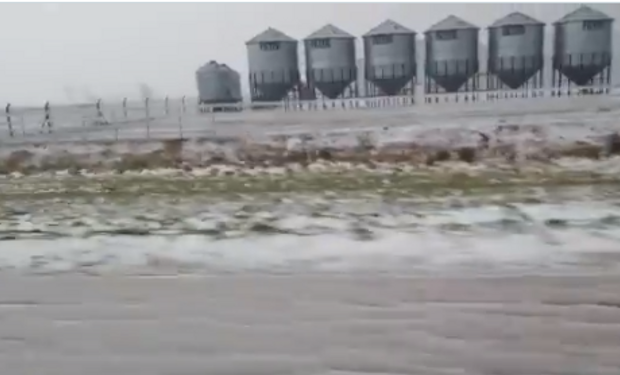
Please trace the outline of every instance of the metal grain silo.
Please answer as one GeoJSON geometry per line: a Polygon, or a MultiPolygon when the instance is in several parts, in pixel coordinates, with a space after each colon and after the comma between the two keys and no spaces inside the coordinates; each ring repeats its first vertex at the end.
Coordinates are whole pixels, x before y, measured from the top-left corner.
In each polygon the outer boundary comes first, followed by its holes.
{"type": "Polygon", "coordinates": [[[224,64],[221,65],[214,61],[211,61],[201,67],[196,71],[196,79],[199,95],[199,102],[206,104],[236,103],[242,101],[241,90],[240,75],[235,71],[224,64]]]}
{"type": "Polygon", "coordinates": [[[279,101],[286,97],[289,91],[299,83],[300,77],[298,63],[298,44],[296,40],[273,28],[268,29],[246,42],[249,67],[249,82],[252,101],[279,101]]]}
{"type": "Polygon", "coordinates": [[[240,74],[236,71],[228,66],[226,63],[220,65],[222,71],[224,75],[228,76],[228,89],[231,94],[231,96],[237,99],[237,101],[242,101],[241,78],[240,74]]]}
{"type": "Polygon", "coordinates": [[[341,96],[347,87],[356,80],[357,72],[355,57],[355,37],[348,33],[330,24],[328,24],[307,37],[304,41],[306,60],[307,78],[309,86],[318,89],[326,98],[335,99],[341,96]]]}
{"type": "Polygon", "coordinates": [[[409,29],[391,20],[387,20],[363,35],[365,70],[365,79],[371,82],[386,95],[396,95],[416,76],[416,33],[409,29]]]}
{"type": "Polygon", "coordinates": [[[543,45],[544,41],[544,30],[545,24],[520,12],[514,12],[500,19],[491,25],[488,31],[488,42],[489,50],[487,71],[498,77],[504,84],[513,89],[520,87],[542,69],[544,57],[543,45]]]}
{"type": "Polygon", "coordinates": [[[582,6],[554,23],[555,28],[553,69],[558,71],[578,86],[585,85],[592,79],[611,65],[612,41],[612,31],[613,19],[601,12],[586,6],[582,6]]]}
{"type": "Polygon", "coordinates": [[[456,92],[473,76],[478,73],[478,36],[479,28],[455,16],[451,15],[433,26],[425,32],[426,42],[426,58],[425,71],[427,78],[431,78],[434,82],[448,92],[456,92]]]}

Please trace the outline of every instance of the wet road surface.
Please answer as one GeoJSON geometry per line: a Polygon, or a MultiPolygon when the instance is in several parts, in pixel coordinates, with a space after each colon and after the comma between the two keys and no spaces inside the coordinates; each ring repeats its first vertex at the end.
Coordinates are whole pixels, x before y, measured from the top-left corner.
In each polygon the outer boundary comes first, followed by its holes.
{"type": "Polygon", "coordinates": [[[618,375],[620,369],[620,277],[585,276],[489,278],[421,278],[354,274],[346,275],[300,275],[272,276],[247,274],[243,276],[229,275],[176,278],[146,278],[123,276],[0,276],[0,367],[3,373],[14,375],[93,375],[316,374],[371,374],[548,375],[618,375]]]}

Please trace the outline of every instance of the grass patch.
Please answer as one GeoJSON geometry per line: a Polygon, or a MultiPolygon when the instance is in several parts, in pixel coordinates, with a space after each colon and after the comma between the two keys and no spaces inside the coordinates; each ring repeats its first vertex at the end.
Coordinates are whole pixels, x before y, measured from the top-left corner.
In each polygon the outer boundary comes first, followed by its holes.
{"type": "Polygon", "coordinates": [[[470,195],[486,190],[503,191],[525,187],[541,187],[595,185],[620,185],[620,177],[599,175],[588,172],[561,172],[541,174],[531,174],[500,171],[487,172],[477,175],[455,172],[426,172],[381,174],[370,171],[303,173],[283,175],[243,175],[190,177],[186,176],[171,177],[122,175],[111,177],[95,177],[69,176],[61,178],[46,178],[5,180],[0,185],[0,199],[71,197],[91,197],[100,196],[133,198],[146,195],[181,196],[193,195],[222,196],[273,194],[332,193],[368,192],[389,196],[407,196],[412,194],[426,196],[444,196],[456,193],[470,195]]]}

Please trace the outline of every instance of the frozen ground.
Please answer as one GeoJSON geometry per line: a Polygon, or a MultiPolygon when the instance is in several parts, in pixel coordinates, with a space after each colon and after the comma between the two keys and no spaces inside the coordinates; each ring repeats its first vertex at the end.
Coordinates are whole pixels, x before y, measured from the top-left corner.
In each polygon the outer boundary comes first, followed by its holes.
{"type": "MultiPolygon", "coordinates": [[[[603,160],[557,159],[549,163],[515,166],[455,163],[432,166],[379,166],[369,175],[351,171],[345,164],[327,172],[321,164],[311,164],[308,173],[291,174],[282,168],[271,168],[229,177],[225,166],[179,170],[138,171],[122,175],[85,173],[73,177],[66,171],[24,177],[18,174],[0,178],[0,369],[16,375],[108,375],[277,374],[324,375],[380,374],[445,375],[617,375],[620,371],[620,309],[620,200],[617,157],[603,160]]],[[[476,106],[398,109],[304,113],[268,113],[195,116],[194,133],[260,138],[271,133],[318,132],[331,142],[351,142],[350,129],[373,129],[381,140],[468,143],[476,139],[461,129],[496,129],[498,125],[543,126],[544,142],[595,141],[597,136],[616,128],[620,108],[613,98],[599,98],[521,106],[513,102],[492,107],[476,106]]],[[[84,133],[68,127],[53,134],[56,141],[100,140],[115,127],[84,133]]],[[[47,134],[4,140],[3,151],[23,147],[15,142],[51,139],[47,134]]],[[[171,137],[171,122],[154,120],[152,137],[171,137]]],[[[143,124],[117,127],[128,138],[143,138],[143,124]]],[[[60,142],[41,151],[41,158],[70,147],[60,142]]],[[[540,141],[540,133],[526,131],[530,145],[540,141]]]]}
{"type": "Polygon", "coordinates": [[[310,272],[371,272],[415,274],[475,274],[603,272],[619,272],[620,256],[620,197],[615,184],[610,186],[562,188],[523,187],[510,189],[473,191],[466,194],[381,195],[370,192],[340,193],[336,195],[307,194],[303,195],[281,194],[240,195],[226,199],[193,194],[187,197],[153,193],[137,196],[91,196],[73,197],[69,194],[52,197],[5,199],[0,212],[0,270],[31,273],[67,272],[148,274],[211,273],[256,271],[283,273],[310,272]]]}
{"type": "Polygon", "coordinates": [[[341,195],[265,195],[226,200],[192,196],[146,195],[140,199],[32,196],[1,200],[0,225],[0,366],[11,375],[122,375],[277,374],[324,375],[383,374],[404,375],[617,375],[620,371],[620,277],[620,195],[616,186],[573,188],[527,188],[462,195],[391,197],[368,193],[341,195]]]}
{"type": "Polygon", "coordinates": [[[481,145],[480,131],[490,137],[490,150],[510,150],[520,158],[549,159],[549,153],[577,147],[602,147],[604,137],[620,130],[617,119],[620,115],[620,100],[613,96],[575,98],[548,98],[537,101],[521,99],[494,103],[421,105],[417,106],[343,110],[295,111],[285,112],[281,110],[237,113],[187,114],[181,119],[183,127],[179,128],[176,116],[161,117],[150,121],[148,138],[144,118],[130,124],[76,127],[69,123],[57,122],[53,134],[33,134],[0,139],[0,170],[5,173],[17,170],[81,169],[98,170],[120,169],[119,165],[140,165],[144,168],[185,165],[195,167],[211,164],[215,156],[234,162],[251,160],[251,164],[280,157],[277,150],[300,150],[306,148],[341,150],[346,153],[352,150],[367,159],[365,151],[358,151],[364,142],[372,144],[379,154],[399,153],[414,164],[424,163],[424,150],[451,149],[481,145]],[[187,141],[177,141],[181,136],[187,141]]]}

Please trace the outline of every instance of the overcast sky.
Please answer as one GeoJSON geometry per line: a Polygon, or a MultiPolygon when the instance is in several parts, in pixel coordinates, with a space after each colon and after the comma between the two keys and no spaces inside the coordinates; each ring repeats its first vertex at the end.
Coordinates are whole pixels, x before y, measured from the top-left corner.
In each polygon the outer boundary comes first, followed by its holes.
{"type": "MultiPolygon", "coordinates": [[[[578,4],[409,4],[342,4],[294,3],[285,4],[231,3],[64,3],[2,3],[0,29],[0,102],[10,101],[16,105],[36,105],[48,100],[55,102],[76,102],[101,97],[107,100],[120,100],[123,96],[140,97],[140,83],[148,84],[160,96],[196,95],[195,70],[210,59],[225,63],[244,74],[248,69],[244,42],[270,25],[300,40],[329,21],[358,37],[389,17],[419,32],[452,13],[483,27],[511,11],[520,10],[549,24],[575,8],[578,4]]],[[[611,16],[620,19],[620,4],[589,4],[611,16]]]]}

